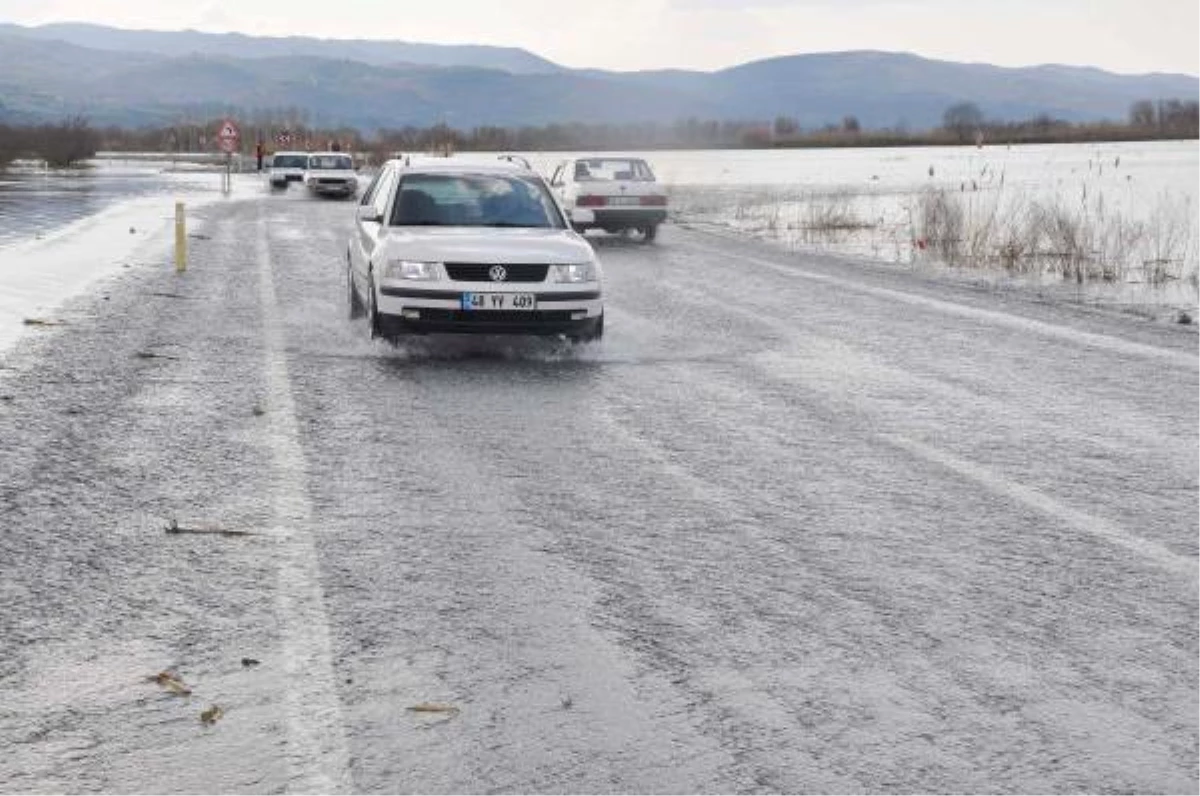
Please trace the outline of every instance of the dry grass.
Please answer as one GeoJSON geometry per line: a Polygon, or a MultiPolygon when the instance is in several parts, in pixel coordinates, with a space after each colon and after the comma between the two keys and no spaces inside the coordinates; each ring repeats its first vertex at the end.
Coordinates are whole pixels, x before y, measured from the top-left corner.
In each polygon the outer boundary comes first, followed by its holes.
{"type": "Polygon", "coordinates": [[[821,191],[790,188],[696,186],[672,190],[672,211],[678,218],[719,224],[792,246],[860,253],[900,263],[929,260],[960,268],[987,270],[1025,277],[1057,279],[1077,283],[1140,284],[1154,286],[1181,284],[1200,290],[1197,211],[1192,201],[1164,193],[1148,206],[1138,204],[1132,195],[1089,179],[1075,193],[1033,194],[1004,181],[1004,173],[987,167],[955,188],[928,188],[906,200],[843,189],[821,191]]]}
{"type": "Polygon", "coordinates": [[[1002,268],[1011,273],[1053,275],[1080,283],[1087,281],[1163,283],[1174,280],[1197,280],[1196,231],[1190,203],[1173,203],[1165,196],[1143,221],[1107,209],[1102,193],[1089,199],[1085,191],[1078,202],[1059,198],[1044,199],[940,190],[928,190],[917,197],[914,210],[918,244],[947,265],[970,268],[1002,268]]]}

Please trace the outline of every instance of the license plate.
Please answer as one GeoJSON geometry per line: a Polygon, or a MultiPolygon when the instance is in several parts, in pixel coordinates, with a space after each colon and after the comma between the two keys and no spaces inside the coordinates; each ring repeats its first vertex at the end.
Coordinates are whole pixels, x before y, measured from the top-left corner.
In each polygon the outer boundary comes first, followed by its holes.
{"type": "Polygon", "coordinates": [[[532,311],[536,309],[536,295],[529,293],[462,293],[461,306],[464,311],[532,311]]]}
{"type": "Polygon", "coordinates": [[[640,197],[634,197],[621,196],[617,197],[610,197],[607,204],[614,206],[638,206],[640,202],[640,197]]]}

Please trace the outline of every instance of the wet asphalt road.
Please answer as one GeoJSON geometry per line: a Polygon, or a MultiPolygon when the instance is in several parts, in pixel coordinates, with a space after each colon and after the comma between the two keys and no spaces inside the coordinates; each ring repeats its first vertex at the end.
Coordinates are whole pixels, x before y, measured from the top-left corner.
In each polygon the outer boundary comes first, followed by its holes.
{"type": "Polygon", "coordinates": [[[69,325],[38,331],[0,363],[0,791],[733,792],[1197,791],[1197,338],[1194,331],[868,266],[800,256],[687,229],[666,228],[657,246],[598,239],[607,275],[607,339],[580,349],[536,341],[425,341],[398,350],[367,340],[364,324],[345,319],[343,261],[350,207],[291,194],[215,205],[192,243],[192,270],[177,279],[166,262],[140,263],[62,313],[69,325]],[[178,697],[145,678],[173,670],[194,692],[178,697]],[[164,534],[170,520],[184,527],[246,531],[244,536],[164,534]],[[458,712],[411,712],[419,703],[452,704],[458,712]],[[225,711],[213,727],[198,719],[213,704],[225,711]]]}

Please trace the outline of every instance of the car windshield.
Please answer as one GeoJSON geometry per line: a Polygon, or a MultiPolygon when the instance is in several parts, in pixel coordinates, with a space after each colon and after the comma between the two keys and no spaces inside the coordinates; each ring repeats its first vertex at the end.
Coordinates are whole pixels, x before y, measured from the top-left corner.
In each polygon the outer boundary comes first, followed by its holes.
{"type": "Polygon", "coordinates": [[[655,177],[646,162],[640,159],[618,158],[597,158],[576,161],[575,172],[575,181],[654,181],[655,177]]]}
{"type": "Polygon", "coordinates": [[[403,177],[390,222],[395,226],[465,226],[531,228],[563,228],[563,222],[553,200],[540,181],[520,176],[471,174],[417,174],[403,177]]]}
{"type": "Polygon", "coordinates": [[[314,170],[352,170],[352,163],[350,157],[342,155],[317,155],[308,157],[308,168],[314,170]]]}
{"type": "Polygon", "coordinates": [[[297,168],[304,169],[307,158],[303,155],[275,155],[272,161],[273,168],[297,168]]]}

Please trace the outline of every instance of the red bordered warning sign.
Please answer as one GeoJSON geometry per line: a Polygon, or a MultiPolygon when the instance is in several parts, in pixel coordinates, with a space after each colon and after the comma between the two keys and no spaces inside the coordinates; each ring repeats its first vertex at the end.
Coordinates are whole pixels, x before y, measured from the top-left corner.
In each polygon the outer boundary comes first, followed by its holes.
{"type": "Polygon", "coordinates": [[[237,150],[240,139],[240,132],[236,123],[231,119],[226,119],[222,121],[217,134],[217,139],[221,150],[227,153],[231,153],[237,150]]]}

